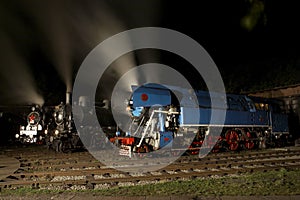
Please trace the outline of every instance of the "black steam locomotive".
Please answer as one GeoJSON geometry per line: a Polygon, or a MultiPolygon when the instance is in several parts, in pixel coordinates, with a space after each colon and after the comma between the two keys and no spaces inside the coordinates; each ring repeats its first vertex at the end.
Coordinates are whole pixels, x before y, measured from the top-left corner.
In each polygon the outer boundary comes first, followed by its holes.
{"type": "Polygon", "coordinates": [[[115,124],[113,120],[112,114],[106,102],[96,106],[96,113],[93,113],[91,106],[91,102],[87,96],[80,96],[78,102],[71,105],[69,100],[70,98],[70,93],[67,93],[66,104],[62,103],[57,106],[52,107],[48,109],[48,115],[45,130],[46,133],[45,142],[49,149],[53,149],[58,152],[65,152],[82,149],[89,148],[101,148],[102,141],[106,139],[104,135],[100,133],[100,128],[98,123],[92,123],[90,119],[93,116],[97,115],[102,128],[105,133],[109,133],[114,134],[116,129],[115,128],[115,124]],[[79,123],[75,128],[74,117],[79,123]],[[82,140],[84,140],[84,144],[83,146],[82,140]]]}

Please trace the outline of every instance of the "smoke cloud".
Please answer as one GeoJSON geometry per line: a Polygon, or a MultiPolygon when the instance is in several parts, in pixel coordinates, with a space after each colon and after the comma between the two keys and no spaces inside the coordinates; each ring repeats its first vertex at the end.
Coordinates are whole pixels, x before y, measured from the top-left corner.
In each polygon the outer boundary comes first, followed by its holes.
{"type": "MultiPolygon", "coordinates": [[[[13,84],[20,84],[17,88],[23,88],[21,91],[14,89],[17,95],[11,95],[10,90],[12,86],[0,85],[3,91],[2,100],[11,99],[15,99],[15,101],[23,101],[20,99],[31,97],[32,103],[41,102],[41,98],[38,94],[37,89],[42,89],[45,94],[47,91],[47,86],[41,85],[35,81],[34,77],[38,76],[31,65],[37,59],[39,63],[34,65],[35,67],[40,66],[39,73],[47,70],[41,69],[45,66],[39,64],[45,62],[50,63],[57,71],[65,85],[67,92],[71,92],[73,82],[77,70],[86,55],[99,43],[113,35],[131,28],[143,26],[155,26],[159,18],[160,2],[155,0],[147,2],[142,2],[134,0],[129,4],[118,0],[111,2],[94,0],[84,1],[77,0],[73,1],[58,1],[21,0],[19,1],[7,1],[0,3],[0,22],[6,25],[1,27],[3,30],[1,34],[1,44],[6,53],[2,55],[4,59],[0,60],[0,64],[2,68],[9,66],[14,73],[13,77],[8,71],[2,69],[1,76],[9,85],[13,84]],[[34,52],[39,52],[39,57],[35,57],[34,52]],[[22,98],[16,99],[11,96],[22,96],[22,98]]],[[[129,53],[116,60],[101,81],[105,87],[100,87],[100,93],[110,93],[106,86],[116,83],[118,79],[133,67],[137,65],[135,53],[129,53]]],[[[152,55],[139,55],[139,61],[147,60],[152,55]]],[[[132,84],[137,84],[137,76],[131,77],[132,84]]],[[[114,53],[105,51],[102,56],[110,56],[114,53]]],[[[51,73],[48,78],[43,81],[50,85],[51,73]]],[[[130,38],[127,45],[130,45],[130,38]]]]}
{"type": "Polygon", "coordinates": [[[0,101],[1,105],[20,105],[37,104],[42,105],[44,101],[43,97],[39,94],[38,89],[31,70],[30,64],[27,62],[28,54],[24,54],[22,47],[29,47],[32,43],[29,36],[31,32],[22,19],[19,17],[20,13],[12,12],[12,8],[11,5],[5,5],[6,2],[0,5],[0,20],[1,24],[0,31],[0,42],[1,46],[0,61],[0,68],[1,66],[0,75],[0,94],[0,101]]]}
{"type": "Polygon", "coordinates": [[[20,55],[8,36],[0,32],[0,43],[2,46],[3,50],[0,55],[1,63],[1,67],[0,78],[2,83],[0,87],[1,93],[0,101],[3,104],[10,104],[14,105],[19,104],[34,104],[43,105],[44,99],[38,94],[35,81],[34,81],[27,63],[23,59],[21,55],[20,55]]]}

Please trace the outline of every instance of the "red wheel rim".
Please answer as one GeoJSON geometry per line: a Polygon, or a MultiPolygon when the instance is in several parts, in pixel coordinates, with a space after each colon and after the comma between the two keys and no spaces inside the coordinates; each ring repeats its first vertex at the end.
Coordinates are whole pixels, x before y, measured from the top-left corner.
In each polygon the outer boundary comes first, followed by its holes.
{"type": "Polygon", "coordinates": [[[246,136],[247,134],[247,138],[245,142],[245,147],[248,149],[253,149],[254,147],[254,143],[252,139],[253,138],[250,132],[247,132],[246,136]]]}
{"type": "Polygon", "coordinates": [[[237,132],[235,130],[231,130],[227,132],[226,135],[226,141],[229,146],[229,149],[233,151],[237,150],[239,145],[238,140],[239,142],[239,137],[237,132]]]}

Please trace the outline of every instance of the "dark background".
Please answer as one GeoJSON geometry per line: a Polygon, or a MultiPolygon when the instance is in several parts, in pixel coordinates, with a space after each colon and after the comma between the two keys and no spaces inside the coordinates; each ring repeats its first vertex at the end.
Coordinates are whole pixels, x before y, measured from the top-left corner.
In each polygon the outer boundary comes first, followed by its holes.
{"type": "MultiPolygon", "coordinates": [[[[222,75],[227,91],[237,93],[257,90],[299,83],[299,41],[298,20],[300,16],[297,4],[293,1],[242,0],[232,1],[187,2],[183,1],[123,1],[119,0],[107,1],[31,1],[2,1],[0,5],[1,15],[0,37],[1,51],[0,63],[1,69],[1,104],[21,104],[35,102],[23,94],[30,87],[38,94],[43,97],[46,104],[57,104],[64,98],[68,83],[73,81],[79,66],[89,52],[98,44],[105,39],[119,32],[132,28],[148,26],[157,26],[177,30],[193,38],[203,46],[215,62],[222,75]],[[23,92],[17,92],[20,88],[23,92]]],[[[137,64],[154,60],[160,60],[180,70],[180,65],[186,64],[176,56],[161,52],[159,59],[153,56],[143,60],[139,54],[135,58],[137,64]]],[[[196,77],[192,77],[190,82],[197,81],[196,77]]]]}

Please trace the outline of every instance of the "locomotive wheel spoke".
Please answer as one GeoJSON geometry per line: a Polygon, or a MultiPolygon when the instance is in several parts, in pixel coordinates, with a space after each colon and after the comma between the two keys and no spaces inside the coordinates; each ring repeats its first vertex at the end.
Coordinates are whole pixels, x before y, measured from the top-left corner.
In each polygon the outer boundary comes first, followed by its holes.
{"type": "Polygon", "coordinates": [[[250,150],[251,149],[253,149],[255,144],[254,143],[252,134],[249,132],[247,132],[246,135],[247,137],[245,141],[245,147],[250,150]]]}
{"type": "Polygon", "coordinates": [[[233,130],[229,130],[225,135],[226,141],[229,146],[229,149],[233,151],[237,150],[239,146],[239,137],[237,131],[233,130]]]}

